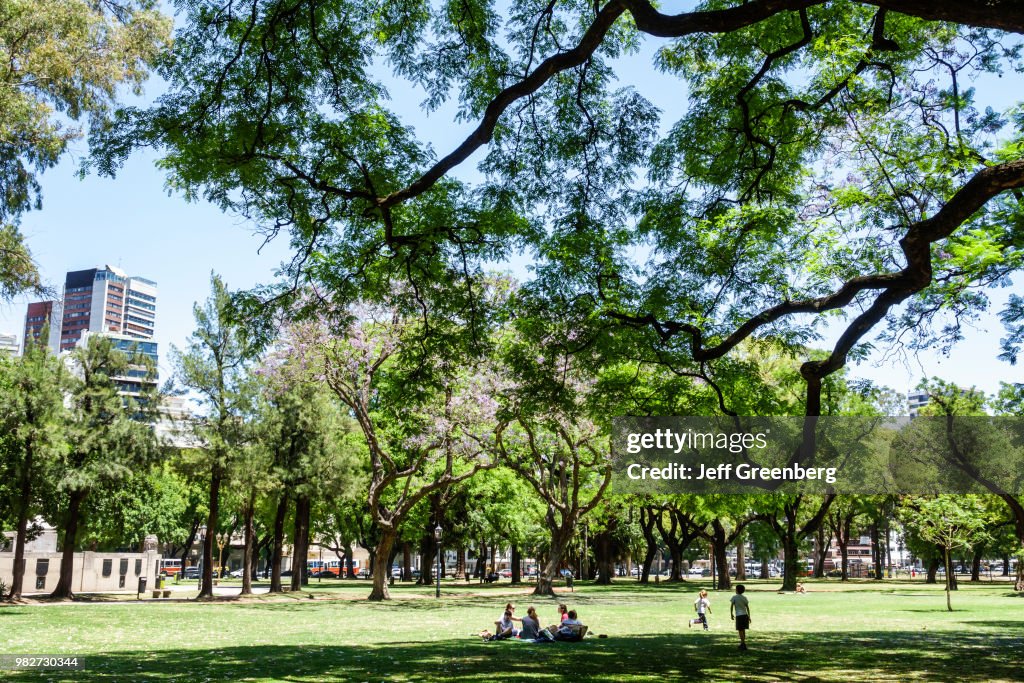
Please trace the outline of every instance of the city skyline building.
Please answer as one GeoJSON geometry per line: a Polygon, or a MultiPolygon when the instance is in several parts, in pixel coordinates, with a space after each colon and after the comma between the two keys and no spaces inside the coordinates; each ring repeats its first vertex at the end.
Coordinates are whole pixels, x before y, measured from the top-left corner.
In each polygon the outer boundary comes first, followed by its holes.
{"type": "Polygon", "coordinates": [[[124,270],[107,264],[106,267],[67,272],[65,280],[59,341],[54,350],[59,352],[71,350],[77,345],[85,331],[119,334],[138,340],[152,340],[154,335],[157,295],[157,282],[137,276],[129,276],[124,270]]]}
{"type": "Polygon", "coordinates": [[[5,355],[15,356],[19,355],[20,348],[17,335],[5,333],[0,333],[0,355],[5,355]]]}
{"type": "MultiPolygon", "coordinates": [[[[83,333],[77,345],[84,347],[88,343],[91,336],[101,336],[111,339],[116,350],[131,358],[138,354],[151,360],[155,370],[158,360],[158,342],[141,340],[133,336],[114,332],[100,332],[88,330],[83,333]]],[[[113,377],[120,393],[124,396],[138,397],[146,386],[155,387],[158,382],[158,376],[149,376],[149,371],[142,363],[130,365],[125,374],[113,377]]]]}
{"type": "Polygon", "coordinates": [[[59,342],[61,326],[61,308],[59,303],[52,300],[28,303],[25,319],[22,339],[24,344],[28,344],[30,340],[37,343],[41,342],[55,351],[59,342]],[[40,340],[41,335],[48,325],[48,335],[46,339],[40,340]]]}

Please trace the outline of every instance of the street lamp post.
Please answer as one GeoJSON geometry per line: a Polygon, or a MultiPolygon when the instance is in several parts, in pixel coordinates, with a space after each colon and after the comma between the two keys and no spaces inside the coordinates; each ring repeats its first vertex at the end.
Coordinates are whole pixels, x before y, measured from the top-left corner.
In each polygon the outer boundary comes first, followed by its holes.
{"type": "Polygon", "coordinates": [[[440,543],[442,534],[442,529],[439,523],[434,530],[434,536],[436,543],[437,560],[436,579],[436,588],[435,597],[439,599],[440,595],[441,565],[441,547],[440,543]]]}

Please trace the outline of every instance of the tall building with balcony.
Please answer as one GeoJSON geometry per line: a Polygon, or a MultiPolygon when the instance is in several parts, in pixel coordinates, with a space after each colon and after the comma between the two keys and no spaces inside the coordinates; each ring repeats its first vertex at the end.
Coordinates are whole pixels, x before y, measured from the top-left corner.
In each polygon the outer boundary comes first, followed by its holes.
{"type": "Polygon", "coordinates": [[[101,269],[97,268],[68,272],[66,276],[59,339],[55,351],[69,351],[77,345],[86,331],[122,335],[140,341],[153,339],[154,334],[157,294],[157,283],[137,276],[129,276],[121,269],[108,265],[101,269]]]}

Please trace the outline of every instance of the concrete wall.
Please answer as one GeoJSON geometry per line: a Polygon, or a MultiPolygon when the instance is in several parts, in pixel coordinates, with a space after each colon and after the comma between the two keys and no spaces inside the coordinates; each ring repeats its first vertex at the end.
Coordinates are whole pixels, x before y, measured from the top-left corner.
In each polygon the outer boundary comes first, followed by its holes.
{"type": "MultiPolygon", "coordinates": [[[[150,589],[153,585],[159,556],[155,550],[142,553],[107,553],[86,551],[74,554],[72,591],[78,593],[103,592],[117,592],[121,591],[134,593],[137,589],[139,575],[147,577],[150,589]]],[[[52,592],[58,583],[61,560],[61,553],[32,552],[26,554],[26,567],[23,594],[52,592]]],[[[0,579],[9,586],[13,579],[13,567],[14,557],[12,552],[2,552],[0,556],[0,579]]]]}

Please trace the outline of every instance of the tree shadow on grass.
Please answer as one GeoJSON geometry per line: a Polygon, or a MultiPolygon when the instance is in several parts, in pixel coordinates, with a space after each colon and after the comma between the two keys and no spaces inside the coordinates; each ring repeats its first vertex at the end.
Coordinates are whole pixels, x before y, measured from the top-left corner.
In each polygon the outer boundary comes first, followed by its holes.
{"type": "MultiPolygon", "coordinates": [[[[529,680],[533,682],[572,680],[661,682],[666,680],[823,681],[934,680],[982,681],[1019,680],[1020,664],[1017,655],[1024,644],[1023,637],[989,632],[960,634],[859,632],[816,634],[751,633],[750,652],[737,653],[735,636],[731,633],[661,634],[588,640],[581,643],[534,644],[514,642],[484,643],[472,638],[419,642],[368,643],[363,645],[263,645],[187,648],[166,647],[152,651],[104,653],[84,656],[87,669],[73,672],[46,672],[46,681],[138,681],[143,683],[208,680],[286,681],[292,683],[320,681],[415,680],[460,681],[529,680]]],[[[39,672],[6,671],[5,681],[39,680],[39,672]]]]}
{"type": "MultiPolygon", "coordinates": [[[[982,620],[967,620],[959,622],[971,627],[1001,630],[1019,630],[1024,631],[1024,621],[1004,621],[982,620]]],[[[1021,667],[1024,668],[1024,662],[1021,667]]],[[[1024,676],[1024,672],[1020,675],[1024,676]]]]}

